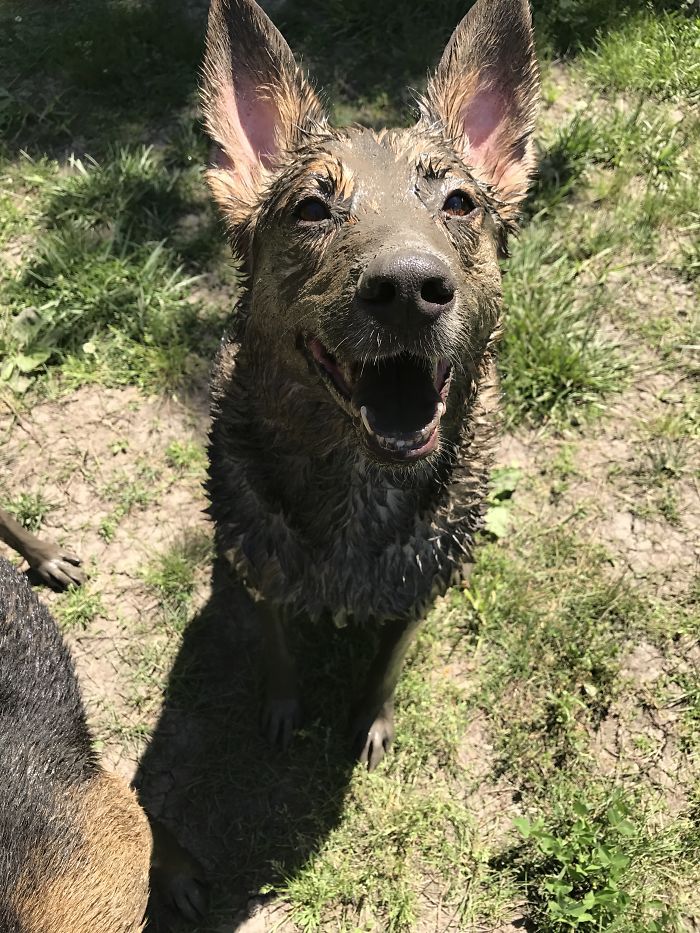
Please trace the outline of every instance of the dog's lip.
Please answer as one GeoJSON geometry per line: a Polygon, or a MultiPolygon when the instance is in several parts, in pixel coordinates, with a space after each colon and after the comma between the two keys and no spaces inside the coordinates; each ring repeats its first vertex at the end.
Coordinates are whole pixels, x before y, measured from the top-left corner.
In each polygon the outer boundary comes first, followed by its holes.
{"type": "Polygon", "coordinates": [[[336,359],[326,349],[320,340],[316,337],[306,336],[305,344],[317,366],[329,377],[335,387],[346,400],[350,401],[352,393],[348,381],[349,372],[343,373],[336,359]]]}
{"type": "Polygon", "coordinates": [[[318,337],[307,335],[302,338],[307,354],[324,377],[324,382],[341,403],[350,408],[374,453],[384,460],[405,463],[427,456],[434,451],[438,444],[440,421],[446,410],[452,372],[450,362],[445,357],[437,360],[400,354],[381,358],[368,362],[343,363],[329,352],[318,337]],[[400,366],[402,358],[406,366],[405,359],[411,359],[425,381],[430,373],[432,384],[430,388],[433,394],[429,399],[422,399],[425,412],[432,403],[429,419],[422,425],[411,426],[410,430],[395,429],[383,424],[370,403],[364,402],[358,389],[366,366],[400,366]]]}

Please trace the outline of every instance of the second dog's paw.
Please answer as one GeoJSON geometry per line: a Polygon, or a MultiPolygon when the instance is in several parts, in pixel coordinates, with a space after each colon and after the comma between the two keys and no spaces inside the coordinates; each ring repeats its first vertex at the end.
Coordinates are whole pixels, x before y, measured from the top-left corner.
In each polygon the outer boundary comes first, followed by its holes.
{"type": "Polygon", "coordinates": [[[153,868],[151,878],[151,882],[155,900],[159,905],[158,909],[162,912],[163,908],[183,917],[194,924],[206,916],[208,904],[208,887],[203,879],[189,872],[185,872],[172,874],[163,869],[153,868]]]}
{"type": "Polygon", "coordinates": [[[174,912],[193,922],[202,919],[207,913],[209,892],[204,871],[198,861],[182,846],[162,823],[151,819],[154,846],[151,869],[151,912],[155,911],[157,917],[165,912],[174,912]]]}
{"type": "Polygon", "coordinates": [[[301,708],[299,700],[295,695],[285,697],[268,697],[265,701],[261,711],[260,724],[262,734],[270,744],[283,750],[287,748],[291,741],[293,732],[301,725],[301,708]]]}
{"type": "Polygon", "coordinates": [[[45,583],[54,589],[61,590],[82,585],[86,579],[80,567],[80,559],[69,553],[61,553],[57,548],[55,553],[48,554],[32,564],[32,569],[41,579],[45,583]]]}
{"type": "Polygon", "coordinates": [[[368,771],[373,771],[382,760],[394,741],[394,721],[393,706],[388,703],[382,706],[379,712],[358,714],[353,723],[353,751],[354,755],[362,765],[366,766],[368,771]]]}

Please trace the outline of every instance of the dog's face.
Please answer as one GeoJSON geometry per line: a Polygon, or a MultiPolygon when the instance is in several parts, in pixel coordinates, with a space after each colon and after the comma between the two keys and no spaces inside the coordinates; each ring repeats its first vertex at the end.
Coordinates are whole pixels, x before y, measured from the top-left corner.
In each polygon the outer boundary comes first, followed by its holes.
{"type": "Polygon", "coordinates": [[[452,407],[458,415],[497,323],[500,301],[499,253],[524,195],[533,160],[529,138],[538,88],[527,0],[479,0],[454,33],[421,104],[421,118],[412,129],[376,132],[359,128],[331,130],[318,101],[277,30],[252,0],[214,0],[210,13],[204,94],[206,120],[218,152],[207,177],[236,245],[247,261],[252,293],[248,324],[264,343],[272,365],[283,364],[300,384],[333,397],[335,427],[379,464],[408,465],[435,454],[440,447],[441,421],[452,407]]]}

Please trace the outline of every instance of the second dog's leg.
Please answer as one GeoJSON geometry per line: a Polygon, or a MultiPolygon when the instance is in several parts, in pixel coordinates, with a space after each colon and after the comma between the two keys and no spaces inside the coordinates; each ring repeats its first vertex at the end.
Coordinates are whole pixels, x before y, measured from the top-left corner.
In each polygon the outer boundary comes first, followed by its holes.
{"type": "Polygon", "coordinates": [[[0,539],[19,553],[47,584],[58,589],[81,585],[84,581],[84,575],[79,568],[80,560],[72,554],[64,551],[56,545],[39,539],[24,528],[8,513],[0,509],[0,539]]]}
{"type": "Polygon", "coordinates": [[[296,669],[286,642],[283,617],[280,611],[273,608],[262,601],[258,606],[258,615],[264,631],[263,660],[263,670],[265,681],[265,694],[261,717],[261,726],[263,733],[271,744],[286,748],[290,743],[293,730],[299,726],[301,721],[301,710],[298,695],[296,669]]]}
{"type": "Polygon", "coordinates": [[[363,698],[358,712],[353,721],[353,739],[355,756],[371,771],[378,765],[393,742],[394,734],[394,719],[393,696],[403,665],[406,653],[415,635],[421,619],[409,621],[395,620],[384,623],[380,647],[370,670],[363,698]]]}

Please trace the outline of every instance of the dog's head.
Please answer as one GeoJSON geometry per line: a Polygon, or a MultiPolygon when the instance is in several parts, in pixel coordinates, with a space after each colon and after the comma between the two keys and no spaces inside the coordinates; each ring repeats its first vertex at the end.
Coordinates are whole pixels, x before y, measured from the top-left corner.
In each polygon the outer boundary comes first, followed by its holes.
{"type": "Polygon", "coordinates": [[[479,364],[498,323],[501,287],[498,260],[527,188],[534,161],[531,133],[538,87],[528,0],[479,0],[456,29],[421,101],[418,124],[406,130],[332,129],[318,99],[279,32],[253,0],[211,0],[203,90],[206,124],[217,148],[207,179],[250,277],[251,299],[246,326],[256,332],[272,363],[291,368],[294,380],[333,397],[335,426],[376,462],[405,466],[435,454],[440,447],[441,423],[449,425],[451,403],[458,420],[462,402],[478,376],[479,364]]]}

